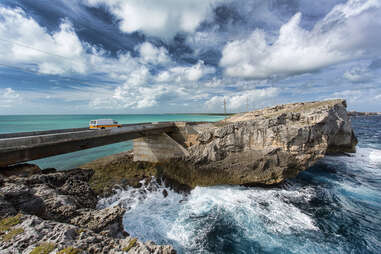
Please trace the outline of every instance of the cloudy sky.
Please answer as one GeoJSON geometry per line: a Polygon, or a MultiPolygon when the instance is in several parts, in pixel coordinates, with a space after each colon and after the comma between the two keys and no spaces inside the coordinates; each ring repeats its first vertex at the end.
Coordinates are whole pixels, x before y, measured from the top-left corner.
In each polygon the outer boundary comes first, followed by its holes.
{"type": "Polygon", "coordinates": [[[225,97],[229,112],[245,111],[247,103],[251,109],[281,103],[338,98],[347,98],[349,109],[363,111],[381,111],[381,0],[143,0],[0,0],[0,114],[79,113],[164,113],[187,112],[223,112],[223,102],[225,97]]]}

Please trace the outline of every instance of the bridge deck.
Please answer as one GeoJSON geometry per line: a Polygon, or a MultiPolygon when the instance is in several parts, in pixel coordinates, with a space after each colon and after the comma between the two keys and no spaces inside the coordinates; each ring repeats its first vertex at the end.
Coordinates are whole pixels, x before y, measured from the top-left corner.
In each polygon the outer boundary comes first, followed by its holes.
{"type": "Polygon", "coordinates": [[[100,130],[91,130],[87,128],[83,128],[67,129],[44,131],[5,134],[0,134],[0,167],[2,167],[14,164],[61,154],[67,153],[129,140],[152,134],[173,131],[176,127],[176,122],[164,122],[160,123],[148,123],[124,125],[120,128],[115,128],[100,130]]]}

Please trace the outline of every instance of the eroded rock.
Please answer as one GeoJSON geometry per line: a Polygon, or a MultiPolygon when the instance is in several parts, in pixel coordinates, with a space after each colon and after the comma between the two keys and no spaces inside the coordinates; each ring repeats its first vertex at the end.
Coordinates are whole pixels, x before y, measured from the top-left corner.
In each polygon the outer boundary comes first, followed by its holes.
{"type": "Polygon", "coordinates": [[[78,251],[77,253],[105,253],[121,254],[127,252],[127,247],[130,251],[128,253],[152,253],[165,254],[176,253],[171,246],[161,246],[153,243],[145,244],[135,239],[128,237],[121,239],[112,238],[103,234],[99,234],[86,228],[82,228],[74,225],[47,220],[45,220],[33,215],[21,215],[20,222],[12,226],[8,231],[9,233],[16,228],[18,229],[17,233],[10,239],[6,241],[0,241],[0,253],[17,253],[28,254],[37,248],[42,245],[50,246],[52,253],[56,253],[64,249],[74,249],[78,251]],[[134,245],[130,245],[131,241],[133,241],[134,245]]]}
{"type": "Polygon", "coordinates": [[[162,246],[151,243],[148,245],[128,236],[123,227],[122,220],[125,209],[117,206],[96,210],[97,198],[94,192],[90,187],[88,182],[93,174],[93,170],[87,169],[75,169],[67,171],[59,171],[51,170],[37,174],[16,174],[1,178],[0,199],[0,240],[0,253],[29,253],[33,250],[48,248],[54,253],[63,250],[77,250],[73,253],[126,253],[127,249],[137,253],[159,253],[175,253],[171,246],[162,246]]]}
{"type": "Polygon", "coordinates": [[[217,184],[276,184],[290,177],[295,177],[300,171],[305,170],[327,154],[334,154],[346,152],[354,152],[357,141],[352,129],[350,119],[347,114],[345,100],[332,100],[330,101],[286,104],[242,114],[235,115],[216,124],[215,128],[200,129],[198,141],[188,148],[190,156],[184,160],[188,162],[188,170],[192,173],[191,180],[192,184],[196,183],[208,185],[208,181],[202,178],[210,179],[210,185],[217,184]]]}
{"type": "MultiPolygon", "coordinates": [[[[327,101],[286,104],[237,115],[216,123],[189,124],[179,131],[182,135],[181,140],[176,133],[168,134],[179,143],[183,144],[189,155],[161,162],[154,168],[160,168],[156,175],[190,187],[224,184],[269,185],[280,183],[286,179],[294,177],[300,172],[307,169],[327,154],[336,154],[354,152],[357,141],[351,126],[351,122],[346,110],[346,102],[342,100],[331,100],[327,101]]],[[[135,151],[136,154],[144,151],[135,151]]],[[[141,149],[137,145],[135,149],[141,149]]]]}
{"type": "Polygon", "coordinates": [[[78,211],[78,215],[70,220],[70,223],[78,226],[83,228],[87,228],[97,233],[101,233],[101,234],[116,238],[122,238],[128,235],[124,230],[122,222],[123,214],[125,213],[125,209],[117,206],[98,210],[92,210],[86,209],[78,211]]]}
{"type": "Polygon", "coordinates": [[[0,192],[4,200],[12,205],[16,210],[26,214],[33,214],[45,219],[49,219],[63,222],[67,222],[73,217],[77,215],[77,210],[83,208],[96,208],[97,198],[95,194],[91,189],[88,182],[93,173],[93,170],[88,170],[74,169],[74,170],[55,172],[48,174],[35,174],[25,177],[17,176],[11,176],[4,178],[0,192]]]}

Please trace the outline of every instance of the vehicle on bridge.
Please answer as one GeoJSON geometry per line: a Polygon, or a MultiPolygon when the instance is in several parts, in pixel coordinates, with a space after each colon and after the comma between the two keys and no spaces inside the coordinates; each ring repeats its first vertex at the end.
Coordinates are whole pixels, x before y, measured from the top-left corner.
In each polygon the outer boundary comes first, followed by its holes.
{"type": "Polygon", "coordinates": [[[89,124],[89,128],[92,129],[102,129],[111,128],[115,128],[115,127],[119,128],[123,125],[120,124],[116,121],[112,119],[99,119],[95,120],[91,120],[89,124]]]}

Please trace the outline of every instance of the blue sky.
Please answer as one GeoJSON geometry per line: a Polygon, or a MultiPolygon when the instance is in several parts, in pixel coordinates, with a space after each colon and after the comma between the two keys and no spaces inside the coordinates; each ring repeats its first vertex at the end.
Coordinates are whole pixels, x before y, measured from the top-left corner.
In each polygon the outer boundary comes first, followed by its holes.
{"type": "Polygon", "coordinates": [[[350,110],[369,111],[381,111],[381,0],[266,0],[108,0],[0,0],[0,114],[111,113],[165,113],[188,112],[222,112],[224,98],[231,112],[245,111],[248,102],[250,109],[290,102],[342,98],[347,99],[350,110]]]}

